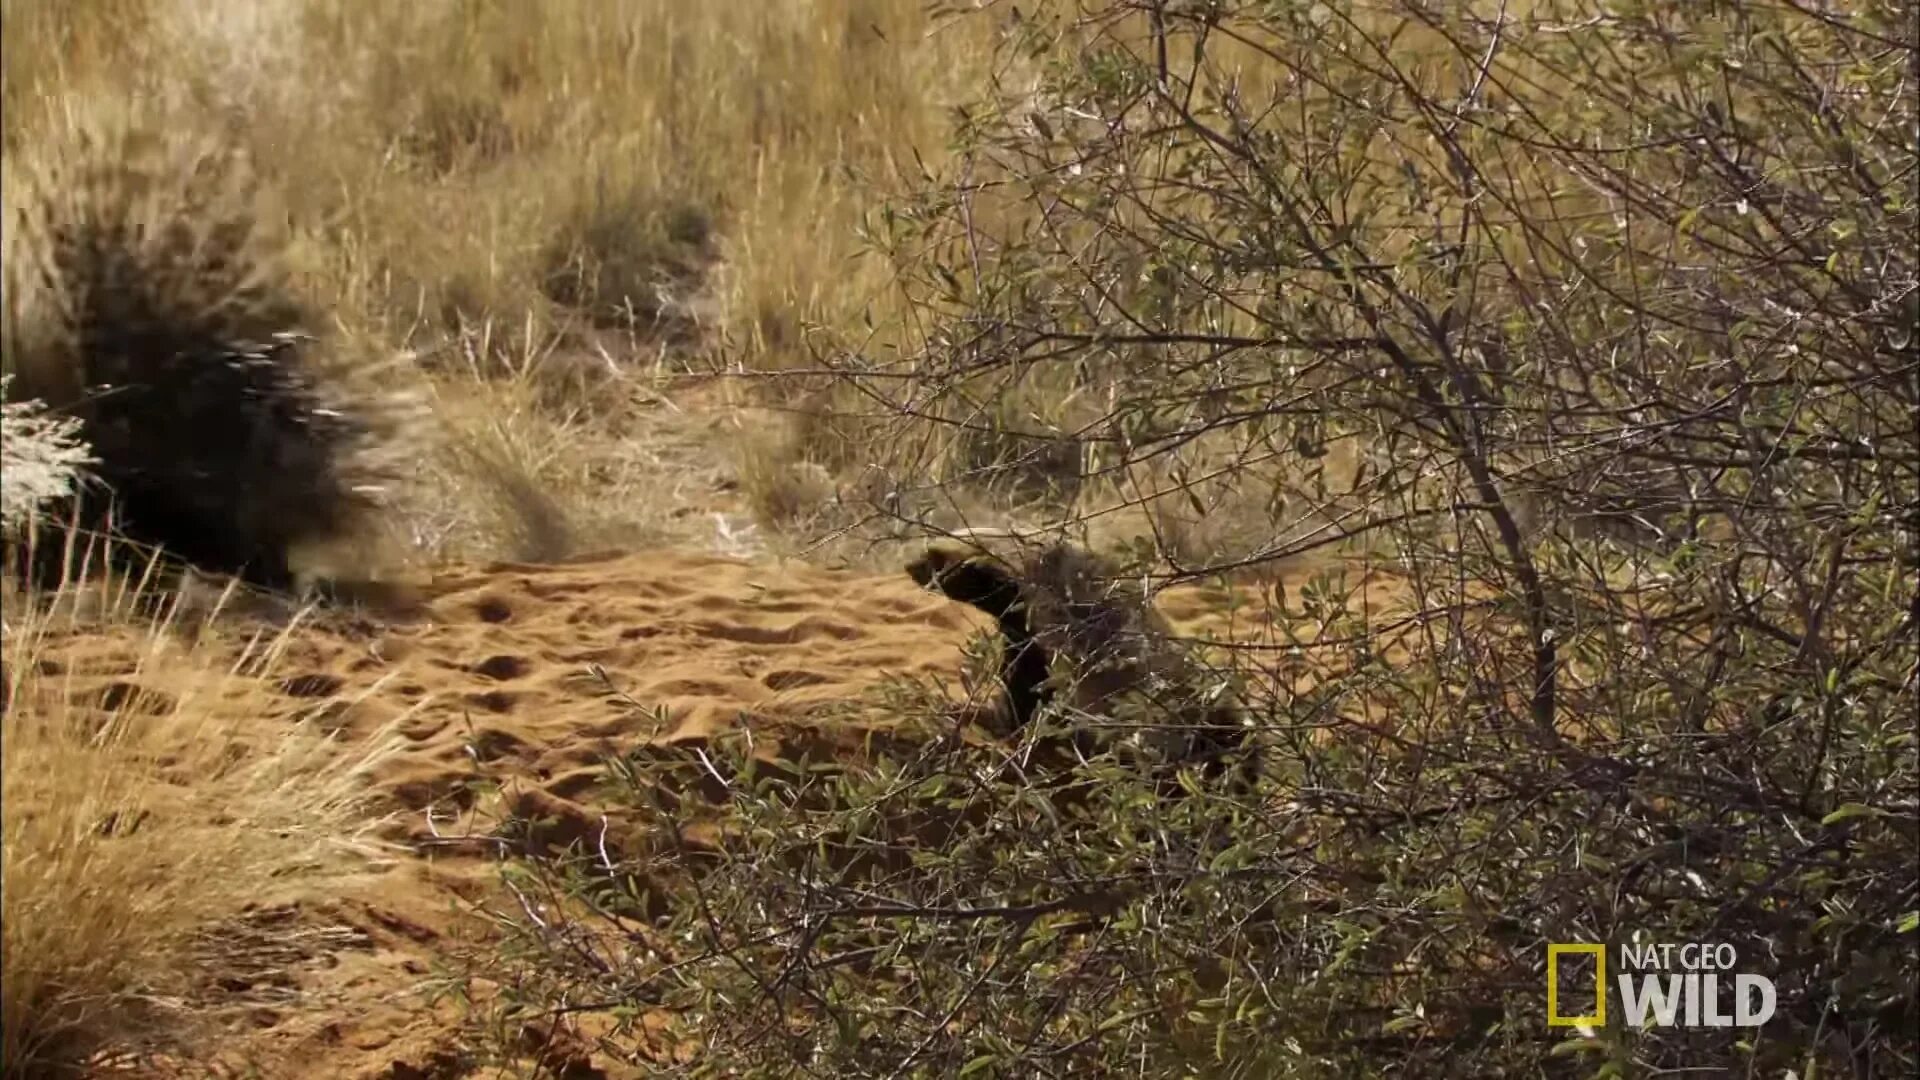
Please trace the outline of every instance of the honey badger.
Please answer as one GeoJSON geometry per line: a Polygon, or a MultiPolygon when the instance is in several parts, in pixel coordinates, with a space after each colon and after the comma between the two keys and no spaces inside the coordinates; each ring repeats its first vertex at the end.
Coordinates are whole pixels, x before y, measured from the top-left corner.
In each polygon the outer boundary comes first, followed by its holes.
{"type": "MultiPolygon", "coordinates": [[[[979,609],[995,618],[1002,638],[1001,673],[1012,731],[1018,731],[1052,704],[1064,705],[1072,719],[1112,719],[1117,710],[1136,711],[1149,726],[1135,742],[1151,760],[1201,764],[1206,777],[1217,778],[1239,757],[1236,781],[1245,784],[1255,770],[1240,711],[1217,680],[1209,680],[1172,637],[1171,629],[1141,594],[1125,587],[1111,567],[1090,553],[1059,543],[1017,562],[957,543],[937,543],[908,565],[907,574],[922,586],[979,609]]],[[[1083,753],[1099,746],[1088,726],[1076,722],[1075,747],[1083,753]]]]}

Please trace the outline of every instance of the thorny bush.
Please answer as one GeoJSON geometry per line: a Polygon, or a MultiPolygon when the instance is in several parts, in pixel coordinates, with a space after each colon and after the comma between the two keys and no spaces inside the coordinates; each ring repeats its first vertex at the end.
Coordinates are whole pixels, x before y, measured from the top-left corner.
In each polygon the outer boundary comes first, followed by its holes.
{"type": "Polygon", "coordinates": [[[1920,1058],[1915,692],[1916,377],[1916,49],[1910,4],[1740,0],[1664,5],[1598,0],[1434,4],[1418,0],[1086,0],[964,16],[1005,19],[1003,76],[958,122],[956,165],[872,218],[872,242],[897,264],[921,316],[907,346],[823,354],[885,430],[895,509],[958,478],[940,451],[1035,379],[1101,404],[1074,432],[1083,469],[1122,505],[1152,495],[1143,475],[1219,513],[1254,505],[1272,522],[1258,542],[1203,562],[1161,560],[1161,584],[1363,550],[1392,566],[1405,600],[1390,612],[1354,604],[1339,562],[1281,599],[1286,638],[1233,650],[1268,766],[1255,796],[1164,800],[1130,771],[1097,758],[1062,791],[1018,768],[1018,754],[935,740],[846,767],[755,769],[717,743],[698,762],[628,768],[624,803],[662,838],[644,851],[583,851],[517,869],[552,900],[541,919],[516,918],[503,1015],[543,1025],[597,1010],[604,1053],[673,1046],[688,1073],[714,1075],[1642,1075],[1683,1066],[1763,1074],[1909,1076],[1920,1058]],[[1760,1029],[1550,1029],[1545,1022],[1546,943],[1723,941],[1779,987],[1776,1017],[1760,1029]],[[669,796],[705,779],[719,803],[669,796]]]}

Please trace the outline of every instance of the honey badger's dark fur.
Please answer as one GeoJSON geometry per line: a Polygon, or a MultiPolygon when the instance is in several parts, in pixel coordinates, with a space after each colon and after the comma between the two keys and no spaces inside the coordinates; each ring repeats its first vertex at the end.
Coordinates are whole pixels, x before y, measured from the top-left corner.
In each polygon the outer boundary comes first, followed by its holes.
{"type": "Polygon", "coordinates": [[[920,585],[981,610],[995,619],[1002,637],[1001,678],[1006,689],[1011,729],[1016,730],[1028,724],[1050,696],[1051,655],[1035,638],[1028,618],[1026,596],[1005,569],[982,558],[956,558],[957,552],[934,547],[908,566],[908,574],[920,585]]]}
{"type": "MultiPolygon", "coordinates": [[[[923,586],[979,609],[996,618],[1003,640],[1001,669],[1013,731],[1024,726],[1052,701],[1063,680],[1066,704],[1080,713],[1105,714],[1126,697],[1144,698],[1156,718],[1176,718],[1169,732],[1180,745],[1159,739],[1161,756],[1176,762],[1199,762],[1208,778],[1219,778],[1233,756],[1243,758],[1237,779],[1247,780],[1254,768],[1239,709],[1229,700],[1204,700],[1193,665],[1170,638],[1170,629],[1142,596],[1127,594],[1108,567],[1086,553],[1062,544],[1046,549],[1020,567],[989,554],[954,544],[935,544],[907,567],[910,577],[923,586]]],[[[1086,738],[1075,740],[1083,751],[1091,746],[1086,738]]]]}
{"type": "MultiPolygon", "coordinates": [[[[313,355],[315,317],[296,300],[274,251],[257,230],[255,194],[239,158],[205,146],[167,151],[110,134],[67,151],[79,164],[49,155],[64,171],[10,187],[7,228],[19,231],[9,245],[4,343],[9,398],[37,400],[77,419],[97,463],[89,470],[99,485],[80,495],[79,524],[91,530],[108,531],[192,565],[281,590],[294,584],[289,556],[299,545],[345,536],[375,507],[375,495],[394,462],[380,463],[386,416],[366,400],[354,401],[313,355]]],[[[53,537],[41,536],[36,571],[51,577],[59,562],[53,537]]]]}

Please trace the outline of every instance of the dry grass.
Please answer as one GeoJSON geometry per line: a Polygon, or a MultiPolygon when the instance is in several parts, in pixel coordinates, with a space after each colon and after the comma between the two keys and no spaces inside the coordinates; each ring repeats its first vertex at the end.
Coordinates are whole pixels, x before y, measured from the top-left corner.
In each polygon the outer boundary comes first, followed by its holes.
{"type": "Polygon", "coordinates": [[[242,146],[287,215],[300,288],[356,347],[409,354],[433,381],[445,439],[423,472],[422,520],[404,523],[429,556],[549,555],[560,536],[529,537],[513,494],[527,477],[570,529],[566,546],[628,544],[662,537],[659,480],[621,462],[650,458],[647,403],[676,372],[719,365],[765,370],[808,363],[811,336],[888,324],[892,274],[882,263],[857,260],[861,214],[944,148],[950,105],[967,96],[989,58],[991,19],[936,26],[918,4],[881,0],[533,5],[494,0],[431,0],[422,4],[135,0],[99,5],[3,0],[7,145],[26,156],[55,152],[71,129],[96,126],[102,114],[171,139],[217,134],[242,146]],[[540,356],[537,394],[520,383],[530,356],[540,356]]]}
{"type": "Polygon", "coordinates": [[[805,447],[791,424],[770,423],[750,428],[743,427],[734,445],[735,469],[741,489],[759,524],[774,530],[811,531],[823,525],[837,493],[832,474],[822,463],[807,458],[805,447]]]}
{"type": "MultiPolygon", "coordinates": [[[[242,147],[287,217],[291,259],[303,297],[331,315],[342,350],[408,355],[431,386],[434,432],[401,533],[420,556],[556,557],[576,548],[713,538],[712,514],[695,513],[679,535],[668,514],[698,464],[662,442],[656,400],[675,371],[714,362],[773,369],[803,360],[809,327],[846,324],[888,296],[885,270],[852,264],[859,214],[916,154],[938,156],[946,106],[983,53],[980,39],[932,31],[917,5],[880,0],[799,0],[762,4],[531,5],[508,2],[349,3],[0,0],[7,151],[23,160],[73,153],[76,132],[123,126],[174,141],[212,135],[242,147]]],[[[51,599],[6,598],[5,1063],[11,1073],[146,1036],[147,1024],[183,1018],[162,1004],[186,991],[195,932],[296,881],[352,807],[352,775],[318,741],[284,733],[249,746],[269,705],[261,678],[285,637],[256,644],[243,673],[215,644],[193,645],[178,616],[137,612],[135,590],[104,584],[51,599]],[[137,653],[138,667],[110,701],[78,701],[73,669],[43,662],[78,642],[137,653]]],[[[770,516],[805,513],[804,499],[770,516]]]]}
{"type": "MultiPolygon", "coordinates": [[[[11,33],[4,42],[7,142],[33,149],[96,112],[135,110],[135,124],[174,137],[218,132],[244,146],[286,209],[304,292],[361,348],[408,352],[433,382],[440,439],[402,529],[423,556],[546,558],[584,548],[712,540],[705,506],[672,506],[676,486],[646,467],[662,459],[648,403],[689,368],[771,371],[814,366],[817,348],[851,344],[877,355],[917,345],[890,265],[861,256],[860,224],[883,198],[944,161],[954,107],[983,93],[1001,21],[993,16],[940,21],[906,0],[780,0],[722,5],[646,0],[614,4],[535,5],[499,0],[435,0],[409,5],[311,0],[123,0],[87,5],[0,0],[11,33]]],[[[1137,494],[1081,478],[1101,468],[1065,439],[1099,411],[1070,386],[981,385],[979,401],[951,403],[968,429],[936,433],[947,446],[911,449],[997,507],[987,525],[1015,516],[1052,519],[1069,506],[1108,513],[1137,494]]],[[[829,489],[786,439],[756,439],[723,451],[763,524],[805,529],[833,516],[810,500],[829,489]]],[[[802,422],[797,451],[848,484],[901,451],[897,432],[876,448],[871,425],[802,422]]],[[[1216,544],[1179,521],[1184,499],[1125,531],[1199,549],[1216,544]]],[[[1223,45],[1221,61],[1250,86],[1278,76],[1270,61],[1223,45]]],[[[982,196],[979,214],[1026,214],[982,196]]],[[[1266,512],[1259,500],[1230,508],[1237,518],[1266,512]]]]}
{"type": "MultiPolygon", "coordinates": [[[[85,479],[85,468],[90,462],[90,449],[78,440],[77,423],[70,418],[47,414],[37,402],[25,401],[0,405],[0,526],[10,537],[16,530],[28,527],[33,516],[44,507],[70,495],[85,479]]],[[[0,388],[8,380],[0,376],[0,388]]]]}
{"type": "Polygon", "coordinates": [[[3,940],[4,1036],[0,1051],[5,1076],[47,1075],[106,1050],[153,1045],[153,1040],[191,1035],[193,1018],[176,1003],[201,982],[216,976],[197,941],[211,928],[333,873],[360,820],[360,777],[377,752],[364,748],[345,755],[318,735],[277,715],[268,677],[293,625],[236,653],[176,607],[151,615],[151,595],[123,579],[65,589],[56,600],[8,592],[5,639],[3,940]],[[108,682],[87,678],[87,657],[134,657],[131,673],[108,682]]]}

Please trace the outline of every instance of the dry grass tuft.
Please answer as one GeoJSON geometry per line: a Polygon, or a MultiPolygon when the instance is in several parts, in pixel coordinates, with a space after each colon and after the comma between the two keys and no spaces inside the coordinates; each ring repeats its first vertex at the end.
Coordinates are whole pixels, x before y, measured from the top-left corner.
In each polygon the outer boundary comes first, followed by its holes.
{"type": "Polygon", "coordinates": [[[741,493],[758,524],[772,531],[804,535],[823,525],[833,510],[838,488],[828,467],[808,456],[802,428],[777,415],[750,413],[736,419],[737,434],[731,442],[731,464],[741,493]]]}
{"type": "MultiPolygon", "coordinates": [[[[38,401],[19,401],[0,405],[0,502],[0,527],[10,536],[27,526],[31,518],[45,507],[71,495],[85,479],[85,469],[92,461],[90,449],[80,440],[79,423],[72,418],[48,414],[38,401]]],[[[1,393],[9,378],[0,377],[1,393]]]]}
{"type": "Polygon", "coordinates": [[[203,932],[338,870],[363,813],[361,775],[380,753],[366,748],[347,755],[314,732],[282,718],[268,678],[298,621],[236,649],[171,603],[158,605],[138,582],[105,578],[45,598],[9,591],[5,637],[4,886],[0,888],[4,1035],[0,1042],[0,1072],[7,1076],[60,1074],[105,1051],[147,1048],[192,1034],[193,1018],[176,1002],[221,972],[204,970],[203,932]],[[107,680],[88,676],[105,654],[127,672],[107,680]]]}
{"type": "Polygon", "coordinates": [[[680,343],[698,340],[700,294],[716,256],[714,223],[708,211],[692,201],[678,201],[636,186],[616,187],[598,179],[577,196],[569,214],[560,221],[542,254],[541,288],[546,296],[599,328],[628,330],[638,335],[680,343]]]}

